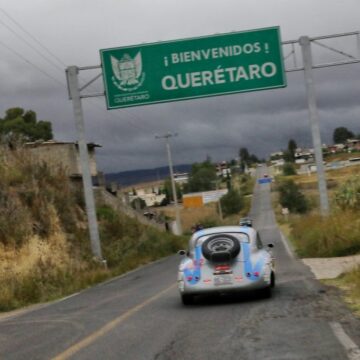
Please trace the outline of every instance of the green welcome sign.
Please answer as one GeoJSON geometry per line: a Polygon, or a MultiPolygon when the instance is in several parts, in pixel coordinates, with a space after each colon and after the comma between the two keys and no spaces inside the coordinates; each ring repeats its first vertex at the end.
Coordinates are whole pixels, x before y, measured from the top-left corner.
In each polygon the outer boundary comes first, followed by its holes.
{"type": "Polygon", "coordinates": [[[205,97],[275,88],[286,86],[286,81],[281,48],[280,32],[278,27],[268,28],[188,39],[146,44],[100,50],[107,107],[111,109],[149,104],[205,97]]]}

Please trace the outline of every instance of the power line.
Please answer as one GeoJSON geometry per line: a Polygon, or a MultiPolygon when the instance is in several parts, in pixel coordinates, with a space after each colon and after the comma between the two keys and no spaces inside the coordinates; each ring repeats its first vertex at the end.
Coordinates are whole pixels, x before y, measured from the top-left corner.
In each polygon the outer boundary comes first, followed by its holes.
{"type": "Polygon", "coordinates": [[[64,67],[66,67],[66,64],[58,57],[52,52],[44,45],[38,40],[36,38],[11,16],[3,9],[1,7],[0,11],[9,19],[16,25],[34,41],[50,55],[55,59],[64,67]]]}
{"type": "Polygon", "coordinates": [[[0,18],[0,24],[1,24],[5,27],[12,33],[27,45],[35,52],[41,57],[47,61],[48,63],[52,65],[58,69],[62,70],[62,69],[59,65],[55,64],[52,60],[47,57],[37,49],[34,47],[25,39],[10,27],[2,20],[0,18]]]}
{"type": "MultiPolygon", "coordinates": [[[[9,19],[28,36],[35,42],[59,63],[66,68],[66,64],[57,56],[52,52],[35,37],[20,24],[4,10],[0,9],[1,12],[9,19]]],[[[28,45],[29,47],[49,63],[55,67],[63,73],[64,69],[55,63],[41,52],[29,43],[24,37],[19,34],[9,26],[2,20],[0,18],[0,23],[10,31],[18,38],[28,45]]],[[[13,53],[24,61],[32,66],[45,75],[65,87],[65,84],[26,58],[18,52],[13,49],[4,43],[0,41],[0,44],[7,48],[11,52],[13,53]]],[[[134,124],[131,120],[125,119],[121,119],[121,121],[125,121],[131,126],[139,130],[144,130],[148,131],[148,129],[138,124],[134,124]]],[[[128,116],[140,121],[140,118],[128,112],[126,112],[128,116]]],[[[98,104],[97,105],[94,101],[90,104],[102,110],[98,104]]],[[[110,115],[115,118],[115,115],[110,115]]]]}
{"type": "Polygon", "coordinates": [[[55,81],[63,86],[66,86],[66,84],[62,82],[45,71],[27,59],[22,55],[15,50],[10,47],[4,43],[0,40],[0,45],[1,45],[20,58],[27,63],[35,68],[40,72],[51,79],[55,81]]]}
{"type": "MultiPolygon", "coordinates": [[[[7,12],[4,9],[0,8],[0,11],[14,24],[52,57],[60,64],[65,68],[67,65],[55,54],[51,51],[17,21],[7,12]]],[[[55,67],[63,73],[64,69],[55,63],[41,52],[29,43],[24,37],[20,35],[9,26],[0,19],[0,23],[4,26],[15,35],[24,42],[34,51],[49,63],[55,67]]],[[[64,86],[65,84],[51,75],[41,68],[30,61],[8,46],[0,41],[0,43],[10,51],[17,55],[27,63],[33,66],[39,71],[53,80],[60,84],[64,86]]],[[[120,121],[127,122],[131,126],[139,130],[149,131],[149,127],[142,126],[138,123],[134,123],[129,119],[124,118],[120,118],[120,121]]],[[[140,117],[130,113],[128,110],[122,109],[122,110],[127,116],[140,122],[141,121],[140,117]]],[[[93,101],[92,100],[91,104],[100,109],[100,106],[93,101]]],[[[108,117],[109,115],[114,118],[118,118],[116,115],[107,113],[108,117]]],[[[93,88],[94,85],[91,85],[90,88],[93,88]]]]}

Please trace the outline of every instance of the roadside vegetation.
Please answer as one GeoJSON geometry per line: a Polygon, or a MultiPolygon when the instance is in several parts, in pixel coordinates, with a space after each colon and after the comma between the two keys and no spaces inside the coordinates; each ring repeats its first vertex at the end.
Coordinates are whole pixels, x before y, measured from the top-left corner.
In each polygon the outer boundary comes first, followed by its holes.
{"type": "Polygon", "coordinates": [[[341,179],[341,181],[333,181],[329,192],[331,209],[329,216],[323,217],[319,215],[318,200],[315,198],[318,194],[309,181],[308,177],[297,176],[288,181],[283,178],[277,179],[277,190],[275,210],[279,224],[285,231],[293,243],[299,256],[304,257],[326,257],[352,255],[360,252],[360,179],[358,175],[354,175],[354,169],[348,170],[341,169],[330,171],[328,178],[341,179]],[[288,208],[289,215],[282,215],[282,208],[288,208]]]}
{"type": "MultiPolygon", "coordinates": [[[[97,212],[103,256],[108,266],[95,260],[91,251],[82,189],[81,185],[70,181],[64,168],[54,169],[33,159],[23,144],[28,141],[52,139],[51,123],[44,121],[37,121],[35,112],[16,108],[6,110],[5,118],[0,121],[0,311],[6,311],[38,302],[49,301],[72,293],[157,259],[174,253],[179,249],[186,247],[187,236],[179,237],[142,224],[97,201],[97,212]]],[[[183,209],[182,214],[183,225],[188,236],[195,223],[201,223],[204,227],[238,224],[239,218],[249,212],[254,181],[249,175],[228,173],[221,181],[218,177],[216,166],[208,159],[204,162],[193,166],[189,182],[183,189],[177,188],[179,199],[182,192],[214,190],[216,187],[229,189],[229,194],[221,200],[223,218],[220,217],[219,204],[210,204],[200,209],[183,209]]],[[[255,156],[242,149],[244,168],[257,160],[255,156]]],[[[169,180],[165,189],[167,203],[172,201],[171,186],[169,180]]],[[[134,203],[133,207],[141,209],[145,203],[134,203]]],[[[174,218],[173,214],[163,214],[167,218],[174,218]]]]}
{"type": "MultiPolygon", "coordinates": [[[[274,207],[279,226],[291,241],[298,256],[310,258],[323,257],[337,257],[360,254],[360,185],[359,166],[353,166],[328,170],[326,175],[330,207],[330,214],[325,217],[320,216],[316,174],[296,175],[296,166],[292,163],[290,156],[284,166],[282,175],[276,177],[276,184],[273,188],[274,207]],[[288,208],[289,213],[283,209],[288,208]]],[[[327,284],[335,285],[344,290],[346,300],[360,316],[360,266],[350,272],[343,274],[338,278],[333,280],[326,280],[327,284]]],[[[345,142],[347,138],[355,136],[345,128],[337,128],[334,132],[334,139],[335,143],[345,142]]],[[[333,161],[346,160],[358,155],[352,151],[326,155],[327,161],[333,161]]]]}
{"type": "Polygon", "coordinates": [[[35,163],[23,147],[12,142],[10,149],[8,145],[0,145],[0,311],[6,311],[33,303],[48,301],[79,290],[163,256],[171,254],[184,246],[184,238],[161,232],[143,225],[100,204],[98,210],[100,233],[104,257],[108,264],[108,269],[93,259],[90,248],[82,194],[78,187],[72,185],[63,170],[59,168],[56,172],[50,170],[45,163],[35,163]]]}
{"type": "Polygon", "coordinates": [[[324,283],[328,285],[338,287],[342,291],[344,300],[354,312],[358,316],[360,317],[360,267],[354,269],[341,275],[335,279],[324,280],[324,283]]]}

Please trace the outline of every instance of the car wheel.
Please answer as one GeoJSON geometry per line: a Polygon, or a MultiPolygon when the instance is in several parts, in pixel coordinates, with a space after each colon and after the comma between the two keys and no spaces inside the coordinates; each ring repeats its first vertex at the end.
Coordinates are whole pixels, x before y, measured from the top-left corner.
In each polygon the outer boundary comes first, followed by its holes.
{"type": "Polygon", "coordinates": [[[275,286],[275,274],[272,272],[271,271],[270,286],[272,288],[276,287],[275,286]]]}
{"type": "Polygon", "coordinates": [[[216,262],[220,262],[229,261],[235,258],[239,254],[240,250],[240,245],[239,240],[235,237],[231,235],[213,235],[208,238],[202,245],[202,252],[205,258],[210,261],[216,262]]]}
{"type": "Polygon", "coordinates": [[[181,298],[183,305],[192,305],[194,303],[194,299],[193,295],[186,294],[182,294],[181,297],[181,298]]]}

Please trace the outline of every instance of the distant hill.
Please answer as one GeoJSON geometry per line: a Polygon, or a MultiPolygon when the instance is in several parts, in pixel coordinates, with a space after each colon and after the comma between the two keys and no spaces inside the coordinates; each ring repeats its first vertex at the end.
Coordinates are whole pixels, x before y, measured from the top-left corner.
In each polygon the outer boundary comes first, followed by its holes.
{"type": "MultiPolygon", "coordinates": [[[[169,177],[169,169],[167,165],[166,166],[153,169],[141,169],[137,170],[114,173],[105,174],[106,183],[109,184],[112,182],[116,182],[122,186],[134,185],[139,183],[148,182],[165,179],[169,177]]],[[[190,172],[192,165],[190,164],[183,164],[174,166],[174,172],[179,173],[190,172]]]]}

